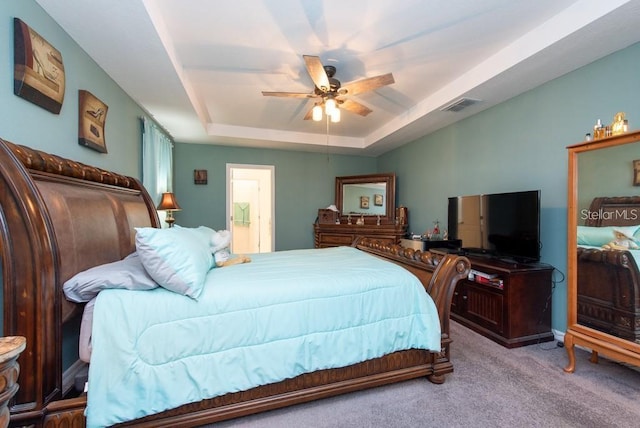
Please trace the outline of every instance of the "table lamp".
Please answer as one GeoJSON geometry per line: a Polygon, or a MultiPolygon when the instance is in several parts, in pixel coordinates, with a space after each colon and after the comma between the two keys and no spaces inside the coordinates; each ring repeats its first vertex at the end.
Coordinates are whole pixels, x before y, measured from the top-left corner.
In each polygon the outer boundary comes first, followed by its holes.
{"type": "Polygon", "coordinates": [[[179,206],[173,193],[169,192],[162,193],[162,198],[160,203],[157,208],[160,211],[166,211],[166,216],[165,220],[169,225],[169,227],[172,227],[175,220],[173,216],[173,212],[181,210],[180,206],[179,206]]]}

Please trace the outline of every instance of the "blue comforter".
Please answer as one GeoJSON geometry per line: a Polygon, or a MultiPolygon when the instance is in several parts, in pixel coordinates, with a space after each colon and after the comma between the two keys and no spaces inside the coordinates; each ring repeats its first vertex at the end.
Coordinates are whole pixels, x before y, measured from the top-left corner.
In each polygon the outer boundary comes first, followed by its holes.
{"type": "Polygon", "coordinates": [[[89,373],[87,421],[89,427],[106,426],[151,414],[192,402],[279,381],[315,370],[345,366],[400,350],[414,348],[440,351],[440,326],[435,306],[417,278],[403,268],[349,247],[316,250],[298,250],[252,255],[251,263],[212,269],[207,275],[205,289],[198,301],[160,288],[150,291],[106,290],[101,292],[95,305],[92,335],[92,353],[89,373]]]}

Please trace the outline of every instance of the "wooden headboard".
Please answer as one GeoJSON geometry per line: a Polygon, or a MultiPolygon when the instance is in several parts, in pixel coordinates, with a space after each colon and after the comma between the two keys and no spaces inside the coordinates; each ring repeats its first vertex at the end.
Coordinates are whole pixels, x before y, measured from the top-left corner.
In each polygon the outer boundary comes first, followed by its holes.
{"type": "Polygon", "coordinates": [[[62,326],[82,308],[67,301],[62,294],[62,284],[76,273],[94,266],[119,260],[135,250],[134,227],[159,226],[158,216],[153,202],[138,180],[11,143],[0,139],[0,251],[2,259],[3,303],[3,336],[25,336],[28,343],[19,360],[21,371],[19,382],[20,388],[12,404],[12,411],[20,420],[20,414],[31,415],[42,411],[48,402],[61,398],[63,393],[62,378],[62,326]]]}
{"type": "Polygon", "coordinates": [[[597,197],[593,199],[590,205],[589,210],[590,215],[585,220],[585,226],[594,226],[598,227],[607,226],[631,226],[640,224],[640,196],[620,196],[616,197],[597,197]]]}

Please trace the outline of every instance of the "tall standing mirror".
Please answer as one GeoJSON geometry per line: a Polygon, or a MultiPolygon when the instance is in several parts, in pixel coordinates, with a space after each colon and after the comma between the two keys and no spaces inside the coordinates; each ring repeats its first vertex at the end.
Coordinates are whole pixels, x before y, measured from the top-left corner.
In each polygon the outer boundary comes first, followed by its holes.
{"type": "Polygon", "coordinates": [[[596,363],[600,353],[616,360],[640,366],[640,248],[640,131],[569,146],[568,215],[568,328],[564,338],[569,361],[565,371],[572,372],[576,369],[574,346],[579,345],[592,350],[591,362],[596,363]]]}
{"type": "Polygon", "coordinates": [[[336,206],[340,212],[342,217],[350,216],[354,217],[365,216],[380,216],[381,224],[392,224],[395,220],[395,173],[384,173],[365,175],[336,177],[336,187],[335,191],[336,199],[336,206]]]}

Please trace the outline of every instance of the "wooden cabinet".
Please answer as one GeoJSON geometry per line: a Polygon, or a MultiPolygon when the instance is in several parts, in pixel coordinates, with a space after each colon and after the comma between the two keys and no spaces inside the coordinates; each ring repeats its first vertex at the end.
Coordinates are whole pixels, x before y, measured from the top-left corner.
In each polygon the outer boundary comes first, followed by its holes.
{"type": "Polygon", "coordinates": [[[363,225],[335,224],[314,224],[315,244],[315,248],[321,248],[351,245],[354,240],[358,237],[366,237],[378,240],[384,243],[396,244],[406,233],[407,229],[407,225],[374,225],[367,224],[363,225]]]}
{"type": "Polygon", "coordinates": [[[546,265],[509,263],[490,259],[474,258],[470,256],[472,271],[478,272],[459,282],[456,288],[452,304],[452,318],[462,324],[506,347],[510,348],[553,340],[551,329],[551,300],[553,268],[546,265]]]}

